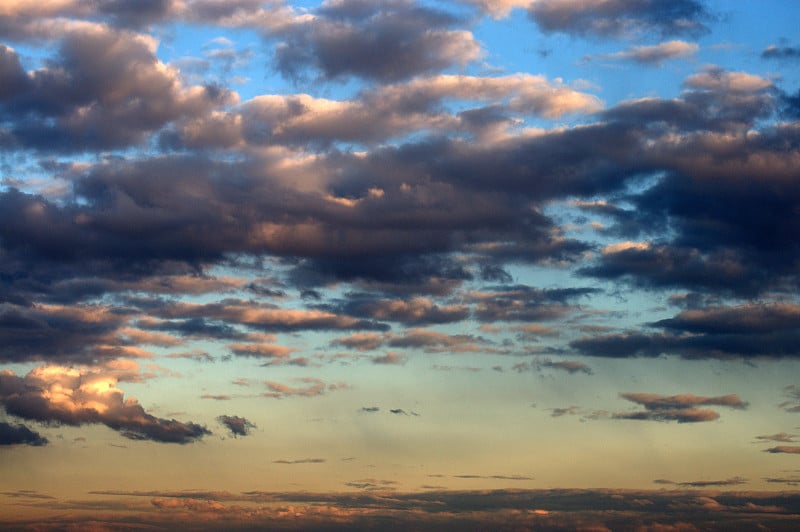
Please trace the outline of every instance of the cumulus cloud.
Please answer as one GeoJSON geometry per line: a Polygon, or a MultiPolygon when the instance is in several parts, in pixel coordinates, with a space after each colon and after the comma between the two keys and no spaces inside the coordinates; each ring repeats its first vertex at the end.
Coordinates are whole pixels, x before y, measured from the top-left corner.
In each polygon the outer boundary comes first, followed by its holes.
{"type": "Polygon", "coordinates": [[[335,79],[353,75],[375,80],[388,81],[403,79],[418,74],[436,71],[455,65],[464,65],[480,57],[480,46],[469,31],[450,29],[458,20],[444,11],[419,5],[409,0],[368,1],[358,0],[336,0],[322,4],[313,17],[305,19],[284,28],[278,35],[280,41],[275,53],[275,65],[278,71],[291,78],[303,77],[305,69],[314,69],[325,79],[335,79]]]}
{"type": "Polygon", "coordinates": [[[5,116],[14,118],[13,127],[5,131],[13,145],[47,151],[79,151],[120,147],[139,144],[145,140],[145,135],[183,117],[199,115],[236,101],[235,95],[224,89],[210,86],[182,86],[176,71],[159,61],[156,55],[156,41],[147,35],[115,30],[103,25],[86,24],[77,26],[66,34],[61,42],[58,58],[46,67],[28,73],[24,71],[15,52],[7,47],[2,50],[4,70],[8,70],[13,83],[0,96],[0,111],[5,116]]]}
{"type": "MultiPolygon", "coordinates": [[[[215,147],[266,146],[278,143],[293,146],[324,146],[337,141],[359,142],[369,145],[404,136],[415,131],[450,133],[468,132],[487,141],[503,139],[521,116],[541,116],[553,119],[572,113],[588,114],[600,110],[603,104],[597,97],[570,87],[557,80],[526,74],[491,77],[439,74],[397,83],[363,89],[354,99],[334,100],[304,94],[282,95],[276,94],[260,95],[246,102],[237,110],[226,113],[218,112],[180,123],[173,133],[164,137],[170,143],[192,147],[215,147]],[[444,103],[460,100],[478,106],[459,113],[448,111],[444,103]]],[[[339,198],[339,204],[353,206],[358,203],[349,198],[339,198]]],[[[382,189],[372,188],[372,195],[381,195],[382,189]]]]}
{"type": "Polygon", "coordinates": [[[136,379],[136,373],[131,374],[131,369],[139,369],[128,365],[105,368],[71,368],[56,366],[42,366],[35,368],[22,378],[7,370],[0,371],[0,402],[7,413],[24,419],[75,426],[87,424],[102,424],[130,439],[183,444],[194,442],[211,433],[202,425],[158,418],[146,412],[134,397],[124,398],[123,391],[115,386],[119,381],[136,379]]]}

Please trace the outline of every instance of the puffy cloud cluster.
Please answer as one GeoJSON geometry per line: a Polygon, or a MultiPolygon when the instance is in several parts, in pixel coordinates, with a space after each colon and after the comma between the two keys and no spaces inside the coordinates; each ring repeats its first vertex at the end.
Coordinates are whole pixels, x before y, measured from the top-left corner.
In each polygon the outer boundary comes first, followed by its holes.
{"type": "Polygon", "coordinates": [[[102,368],[72,368],[56,366],[39,366],[21,378],[8,370],[0,371],[0,402],[6,413],[23,419],[58,425],[80,426],[86,424],[102,424],[130,439],[183,444],[194,442],[211,433],[204,427],[194,423],[158,418],[146,412],[134,397],[125,398],[122,390],[116,387],[118,381],[131,381],[141,378],[136,364],[119,361],[102,368]]]}

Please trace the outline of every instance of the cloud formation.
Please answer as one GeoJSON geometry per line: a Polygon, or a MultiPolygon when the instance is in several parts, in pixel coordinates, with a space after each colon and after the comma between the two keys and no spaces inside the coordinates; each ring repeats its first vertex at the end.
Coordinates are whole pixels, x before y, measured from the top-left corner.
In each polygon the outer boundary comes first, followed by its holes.
{"type": "Polygon", "coordinates": [[[250,434],[251,429],[257,428],[255,424],[243,417],[237,416],[222,415],[217,417],[217,421],[227,427],[230,432],[234,437],[239,436],[246,436],[250,434]]]}
{"type": "Polygon", "coordinates": [[[5,422],[0,422],[0,446],[20,445],[43,446],[49,443],[48,439],[40,434],[21,424],[13,424],[5,422]]]}
{"type": "Polygon", "coordinates": [[[702,0],[679,0],[666,3],[652,0],[591,0],[579,3],[568,0],[540,0],[530,3],[528,10],[530,17],[545,31],[556,31],[580,35],[630,37],[656,31],[662,35],[676,35],[681,34],[698,35],[709,31],[704,22],[712,16],[702,0]]]}
{"type": "Polygon", "coordinates": [[[186,444],[199,440],[212,433],[199,424],[158,418],[146,412],[134,397],[124,398],[123,392],[115,386],[121,380],[131,380],[137,378],[138,371],[132,374],[130,370],[138,370],[135,366],[116,365],[106,369],[83,369],[54,366],[42,366],[35,368],[22,378],[7,370],[0,371],[0,403],[8,414],[24,419],[56,424],[76,426],[87,424],[102,424],[118,432],[124,437],[134,440],[148,440],[157,442],[186,444]]]}
{"type": "Polygon", "coordinates": [[[746,409],[748,404],[734,394],[716,397],[707,397],[688,394],[683,395],[669,396],[647,393],[621,393],[620,397],[644,406],[645,411],[623,412],[616,412],[611,417],[615,419],[641,420],[662,421],[660,422],[676,421],[682,423],[709,422],[719,418],[719,413],[711,409],[697,408],[699,406],[722,406],[739,410],[746,409]]]}

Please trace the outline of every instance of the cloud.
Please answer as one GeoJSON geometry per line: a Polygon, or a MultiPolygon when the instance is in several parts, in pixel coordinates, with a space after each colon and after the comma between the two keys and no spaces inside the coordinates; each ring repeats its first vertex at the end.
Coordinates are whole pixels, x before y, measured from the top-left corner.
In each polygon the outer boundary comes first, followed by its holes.
{"type": "Polygon", "coordinates": [[[469,315],[469,308],[464,305],[455,305],[439,306],[429,299],[420,297],[408,299],[374,299],[353,295],[343,306],[343,310],[350,315],[384,321],[396,321],[408,326],[414,326],[450,323],[465,320],[469,315]]]}
{"type": "MultiPolygon", "coordinates": [[[[244,493],[184,491],[95,492],[104,508],[118,508],[118,498],[144,498],[149,504],[132,508],[126,500],[128,512],[135,512],[133,523],[160,528],[189,524],[197,530],[213,530],[222,527],[242,529],[315,529],[335,527],[351,529],[372,530],[386,526],[387,520],[405,530],[432,531],[455,527],[461,530],[491,530],[522,529],[534,526],[538,529],[635,529],[643,524],[658,530],[726,529],[733,530],[747,528],[756,522],[761,526],[776,530],[791,529],[796,523],[797,494],[790,492],[760,492],[712,489],[626,490],[605,489],[587,490],[537,490],[515,489],[449,491],[435,488],[412,492],[397,491],[397,481],[372,478],[365,478],[346,482],[345,487],[360,490],[322,493],[301,492],[289,493],[253,491],[244,493]]],[[[62,526],[87,524],[78,517],[93,507],[82,501],[62,502],[49,500],[49,507],[56,505],[63,511],[48,522],[62,526]]],[[[126,522],[108,520],[101,515],[95,518],[109,528],[121,528],[126,522]]],[[[511,479],[518,475],[497,475],[511,479]]]]}
{"type": "Polygon", "coordinates": [[[701,480],[680,482],[676,482],[665,479],[658,479],[653,482],[659,484],[672,485],[672,484],[684,487],[700,488],[719,487],[734,486],[748,483],[748,479],[738,476],[723,480],[701,480]]]}
{"type": "Polygon", "coordinates": [[[649,46],[635,46],[623,51],[615,53],[591,56],[587,56],[587,59],[593,59],[598,58],[602,59],[623,60],[632,61],[641,64],[659,66],[665,61],[680,58],[687,57],[697,52],[700,47],[696,44],[678,40],[672,40],[649,46]]]}
{"type": "Polygon", "coordinates": [[[788,385],[783,388],[783,395],[790,400],[780,403],[778,406],[788,412],[800,412],[800,386],[794,385],[788,385]]]}
{"type": "Polygon", "coordinates": [[[392,414],[406,416],[411,416],[418,417],[419,415],[418,413],[411,411],[406,411],[402,409],[398,408],[394,409],[390,409],[389,412],[392,414]]]}
{"type": "Polygon", "coordinates": [[[0,360],[8,362],[16,362],[42,360],[87,361],[98,357],[105,358],[109,352],[103,348],[124,348],[124,340],[115,335],[119,332],[130,333],[127,329],[121,330],[129,316],[112,308],[98,305],[34,305],[26,306],[9,303],[0,303],[0,360]]]}
{"type": "Polygon", "coordinates": [[[228,347],[236,356],[243,357],[251,357],[273,359],[285,359],[298,349],[272,344],[229,344],[228,347]]]}
{"type": "Polygon", "coordinates": [[[238,416],[221,415],[217,417],[217,421],[226,426],[233,436],[246,436],[250,434],[250,429],[257,428],[256,425],[245,418],[238,416]]]}
{"type": "Polygon", "coordinates": [[[716,397],[707,397],[688,394],[672,396],[666,396],[648,393],[621,393],[620,397],[639,404],[645,407],[645,411],[623,412],[616,412],[611,417],[615,419],[642,420],[662,421],[660,422],[676,421],[680,423],[709,422],[719,418],[719,413],[710,409],[696,408],[700,406],[723,406],[736,409],[746,409],[748,404],[734,394],[716,397]]]}
{"type": "Polygon", "coordinates": [[[401,365],[405,363],[406,357],[403,356],[394,352],[387,352],[385,355],[381,356],[372,357],[371,359],[374,364],[391,365],[401,365]]]}
{"type": "Polygon", "coordinates": [[[521,475],[485,475],[465,474],[460,475],[452,475],[452,478],[467,479],[487,479],[504,480],[521,481],[525,481],[534,480],[534,477],[532,477],[521,475]]]}
{"type": "Polygon", "coordinates": [[[346,486],[367,491],[388,491],[397,489],[393,486],[399,484],[397,481],[371,478],[367,478],[344,483],[346,486]]]}
{"type": "Polygon", "coordinates": [[[338,383],[326,384],[320,379],[309,377],[292,379],[301,386],[291,386],[276,382],[270,381],[265,381],[265,385],[269,391],[262,393],[261,396],[271,398],[278,398],[278,399],[296,396],[299,397],[313,397],[323,395],[328,391],[348,388],[348,385],[344,383],[338,383]]]}
{"type": "Polygon", "coordinates": [[[531,3],[527,12],[543,31],[550,32],[554,31],[580,35],[630,37],[655,32],[662,35],[672,35],[685,34],[696,36],[710,31],[703,23],[713,17],[703,2],[698,0],[678,0],[666,3],[652,0],[591,0],[578,3],[568,0],[539,0],[531,3]]]}
{"type": "MultiPolygon", "coordinates": [[[[217,320],[234,324],[247,326],[255,329],[272,332],[283,332],[303,330],[325,330],[384,329],[389,328],[381,323],[358,319],[353,317],[320,310],[288,309],[266,304],[259,305],[249,301],[230,299],[220,303],[199,304],[195,303],[173,303],[150,309],[150,313],[161,318],[174,319],[184,319],[217,320]]],[[[255,354],[258,349],[280,351],[279,347],[246,348],[238,346],[241,353],[251,350],[255,354]]]]}
{"type": "Polygon", "coordinates": [[[537,369],[544,368],[556,369],[568,372],[569,374],[582,373],[589,375],[593,374],[591,367],[586,364],[579,361],[553,361],[547,357],[542,359],[536,359],[534,364],[537,369]]]}
{"type": "Polygon", "coordinates": [[[306,458],[302,459],[289,460],[283,459],[275,460],[271,463],[291,465],[302,464],[307,464],[311,463],[313,464],[326,462],[326,460],[321,458],[306,458]]]}
{"type": "Polygon", "coordinates": [[[577,308],[571,304],[572,301],[598,292],[596,288],[571,288],[543,289],[522,285],[496,287],[492,290],[465,292],[464,300],[474,304],[474,316],[484,322],[509,321],[528,321],[553,320],[564,317],[577,308]]]}
{"type": "Polygon", "coordinates": [[[777,446],[765,450],[764,452],[775,454],[785,453],[786,454],[800,454],[800,446],[777,446]]]}
{"type": "Polygon", "coordinates": [[[784,442],[788,443],[795,442],[795,435],[781,432],[776,434],[768,435],[764,435],[756,436],[756,440],[763,441],[784,442]]]}
{"type": "Polygon", "coordinates": [[[479,58],[481,54],[480,46],[469,31],[450,29],[458,20],[446,12],[418,5],[410,0],[389,0],[381,2],[354,0],[337,0],[321,5],[313,17],[288,26],[278,34],[279,43],[275,51],[275,68],[289,78],[304,77],[306,69],[312,69],[325,79],[339,79],[350,76],[382,81],[394,81],[447,68],[453,65],[464,65],[479,58]]]}
{"type": "Polygon", "coordinates": [[[584,337],[569,343],[583,355],[619,358],[630,357],[656,357],[663,353],[676,354],[688,359],[731,358],[794,358],[800,355],[797,342],[800,337],[800,328],[797,321],[800,314],[800,306],[790,303],[749,303],[733,307],[710,307],[685,310],[674,317],[657,321],[649,326],[665,329],[664,333],[653,334],[630,332],[584,337]]]}
{"type": "Polygon", "coordinates": [[[119,368],[71,368],[56,366],[42,366],[35,368],[22,378],[7,370],[0,371],[0,402],[7,413],[24,419],[75,426],[87,424],[102,424],[130,439],[183,444],[194,442],[211,433],[204,426],[154,417],[146,412],[135,398],[124,398],[123,393],[116,385],[120,380],[131,380],[136,377],[124,365],[119,368]]]}
{"type": "Polygon", "coordinates": [[[794,60],[800,59],[800,47],[771,45],[762,51],[761,57],[765,59],[794,60]]]}
{"type": "Polygon", "coordinates": [[[142,143],[148,134],[171,122],[185,117],[202,115],[216,108],[236,101],[236,95],[224,89],[210,86],[185,87],[179,81],[177,71],[160,62],[156,55],[156,41],[147,35],[116,30],[100,24],[75,25],[60,41],[58,57],[47,66],[28,73],[23,70],[14,51],[4,46],[4,69],[11,77],[11,86],[0,95],[0,114],[14,119],[12,128],[6,131],[12,145],[46,151],[66,152],[123,147],[142,143]]]}
{"type": "Polygon", "coordinates": [[[0,446],[20,445],[21,444],[35,446],[43,446],[49,443],[48,439],[42,436],[38,433],[21,424],[12,424],[5,422],[0,422],[0,446]]]}

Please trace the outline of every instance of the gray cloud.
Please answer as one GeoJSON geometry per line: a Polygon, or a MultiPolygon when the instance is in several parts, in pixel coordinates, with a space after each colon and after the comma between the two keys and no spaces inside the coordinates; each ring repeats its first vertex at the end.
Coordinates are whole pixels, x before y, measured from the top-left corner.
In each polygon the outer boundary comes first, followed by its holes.
{"type": "Polygon", "coordinates": [[[4,46],[1,53],[0,67],[12,81],[0,96],[0,118],[13,120],[11,128],[4,131],[13,146],[48,151],[80,151],[121,147],[143,142],[146,135],[177,119],[202,114],[234,101],[232,93],[217,87],[183,87],[179,81],[176,72],[166,67],[155,55],[155,42],[148,37],[97,25],[90,25],[68,31],[61,42],[58,57],[47,67],[27,73],[21,67],[14,51],[4,46]]]}
{"type": "Polygon", "coordinates": [[[658,479],[653,482],[655,483],[665,485],[677,485],[683,487],[702,488],[719,487],[734,486],[748,483],[748,479],[739,476],[721,480],[701,480],[678,482],[665,479],[658,479]]]}
{"type": "Polygon", "coordinates": [[[663,328],[666,332],[653,334],[633,332],[585,337],[571,342],[570,345],[584,355],[616,358],[635,357],[656,357],[662,354],[677,354],[687,359],[730,358],[794,358],[800,355],[798,348],[800,333],[797,319],[800,307],[790,303],[779,303],[763,304],[750,303],[733,307],[711,307],[686,310],[671,318],[652,323],[651,327],[663,328]]]}
{"type": "Polygon", "coordinates": [[[788,46],[781,46],[771,45],[762,51],[761,57],[765,59],[794,60],[800,59],[800,47],[788,46]]]}
{"type": "Polygon", "coordinates": [[[409,0],[342,0],[325,4],[317,10],[315,18],[288,26],[279,33],[280,41],[275,52],[275,65],[278,71],[291,78],[303,77],[305,69],[313,68],[325,79],[335,79],[353,75],[375,80],[390,81],[407,78],[417,74],[437,71],[455,64],[464,64],[480,57],[480,47],[468,31],[447,29],[458,21],[446,12],[419,5],[409,0]]]}
{"type": "Polygon", "coordinates": [[[21,424],[12,424],[5,422],[0,422],[0,446],[20,445],[43,446],[49,443],[48,439],[40,434],[21,424]]]}
{"type": "Polygon", "coordinates": [[[257,428],[255,424],[245,418],[238,416],[221,415],[216,418],[221,424],[225,425],[233,436],[245,436],[249,435],[251,429],[257,428]]]}
{"type": "Polygon", "coordinates": [[[669,2],[663,2],[656,0],[612,0],[600,1],[594,0],[579,4],[563,0],[543,0],[532,3],[528,10],[530,16],[542,30],[550,32],[555,31],[581,35],[628,37],[656,32],[662,35],[676,35],[680,34],[699,35],[709,31],[704,23],[713,17],[702,0],[677,0],[669,2]]]}
{"type": "Polygon", "coordinates": [[[775,454],[800,454],[800,446],[777,446],[765,450],[764,452],[775,454]]]}

